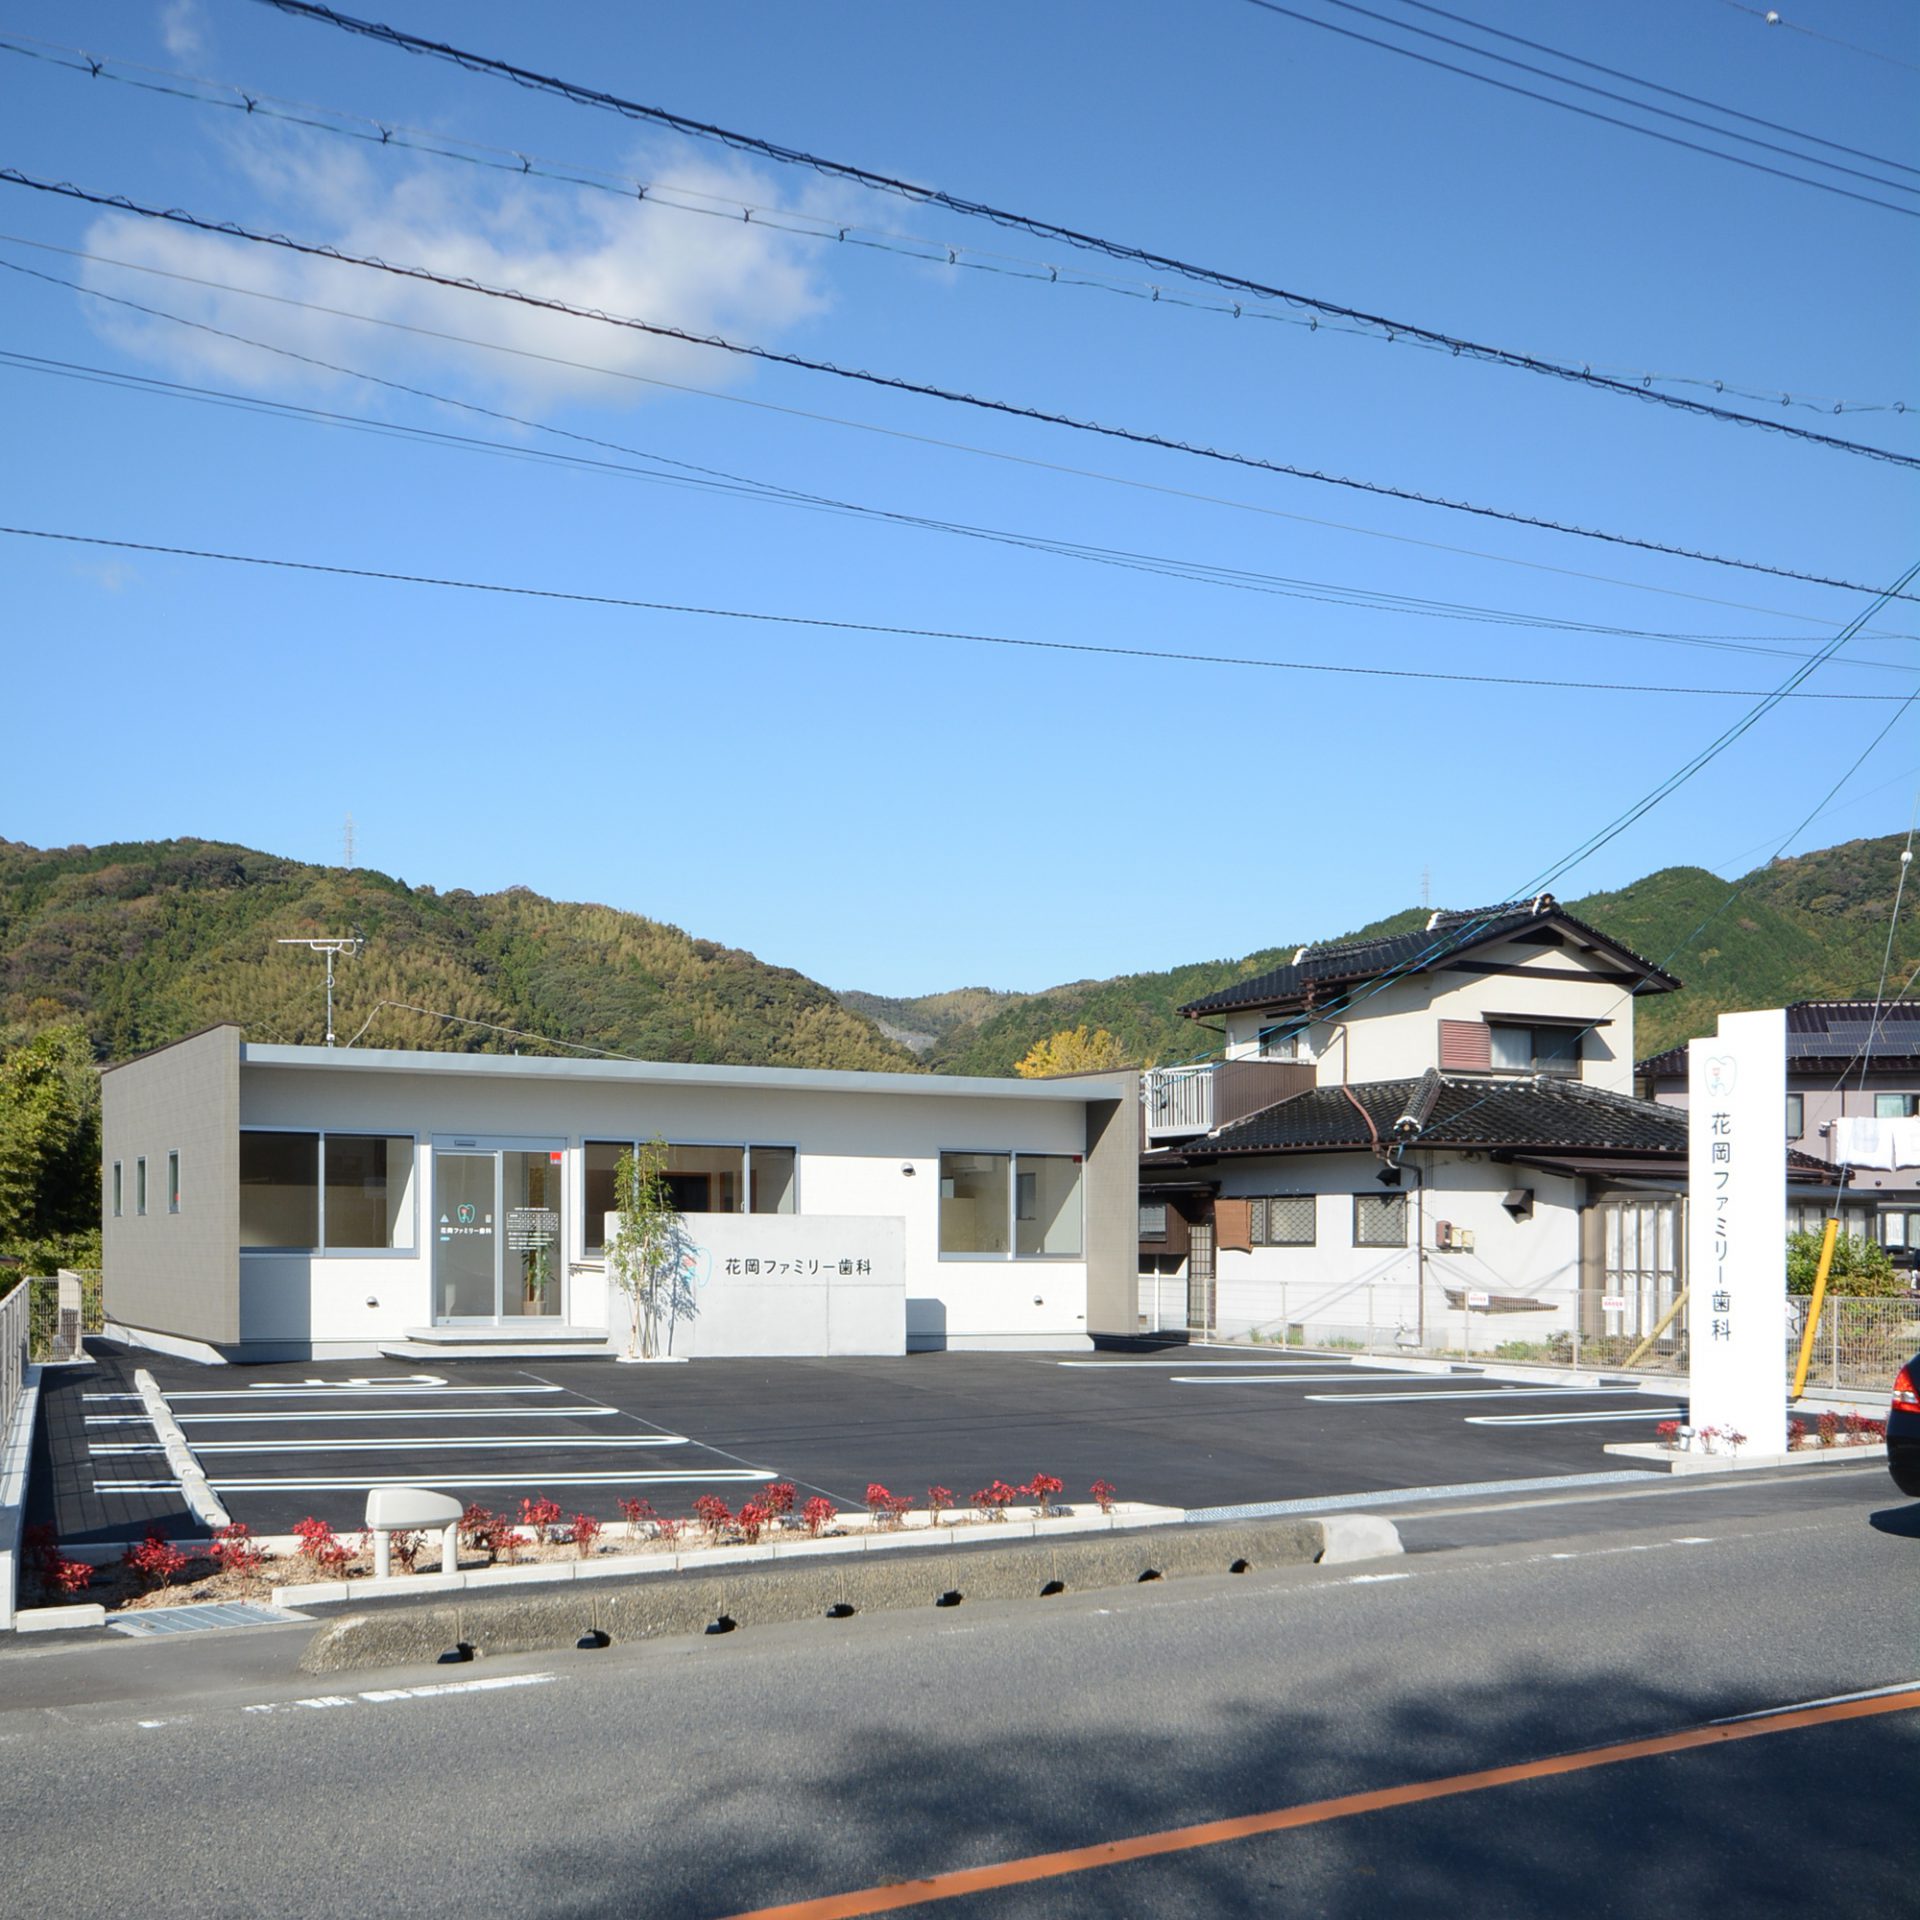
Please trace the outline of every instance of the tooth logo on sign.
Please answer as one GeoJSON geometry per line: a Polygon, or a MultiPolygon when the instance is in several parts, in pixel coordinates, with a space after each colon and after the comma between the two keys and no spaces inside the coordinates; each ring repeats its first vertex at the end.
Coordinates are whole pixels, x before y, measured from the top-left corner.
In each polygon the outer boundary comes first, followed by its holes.
{"type": "Polygon", "coordinates": [[[474,1224],[476,1216],[476,1207],[471,1203],[460,1203],[456,1208],[456,1215],[457,1223],[463,1226],[470,1226],[474,1224]]]}
{"type": "Polygon", "coordinates": [[[1707,1090],[1710,1097],[1717,1099],[1731,1096],[1737,1080],[1737,1060],[1724,1056],[1712,1056],[1707,1061],[1707,1090]]]}

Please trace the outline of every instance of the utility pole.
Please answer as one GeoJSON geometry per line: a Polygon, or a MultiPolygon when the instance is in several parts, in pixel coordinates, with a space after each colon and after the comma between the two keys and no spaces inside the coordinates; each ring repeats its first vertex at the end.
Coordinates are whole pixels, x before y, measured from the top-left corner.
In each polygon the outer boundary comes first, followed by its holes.
{"type": "Polygon", "coordinates": [[[300,947],[325,955],[326,1025],[325,1045],[331,1049],[335,1044],[334,1007],[334,962],[336,955],[356,956],[366,943],[358,933],[345,937],[278,938],[276,944],[300,947]]]}

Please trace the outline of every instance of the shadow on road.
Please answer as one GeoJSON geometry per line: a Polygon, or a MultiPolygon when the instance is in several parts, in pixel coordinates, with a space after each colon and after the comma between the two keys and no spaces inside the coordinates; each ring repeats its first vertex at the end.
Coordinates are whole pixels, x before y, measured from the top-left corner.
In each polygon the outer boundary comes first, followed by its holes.
{"type": "Polygon", "coordinates": [[[1878,1510],[1869,1515],[1869,1524],[1880,1532],[1907,1539],[1920,1539],[1920,1500],[1902,1505],[1878,1510]]]}

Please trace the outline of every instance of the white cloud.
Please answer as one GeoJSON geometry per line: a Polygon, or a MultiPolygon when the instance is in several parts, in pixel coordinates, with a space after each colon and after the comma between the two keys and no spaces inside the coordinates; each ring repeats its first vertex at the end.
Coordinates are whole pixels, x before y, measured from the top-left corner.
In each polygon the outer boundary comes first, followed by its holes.
{"type": "MultiPolygon", "coordinates": [[[[811,245],[754,222],[698,215],[533,179],[466,178],[360,155],[310,134],[235,149],[262,214],[245,222],[350,252],[686,329],[767,343],[828,304],[811,245]]],[[[645,376],[715,385],[739,378],[748,363],[695,346],[128,215],[107,214],[90,227],[87,246],[96,254],[225,284],[206,288],[87,265],[87,285],[369,372],[537,403],[588,394],[600,402],[633,402],[650,390],[559,365],[431,340],[226,290],[234,287],[645,376]]],[[[173,371],[240,381],[255,391],[311,391],[341,382],[256,349],[91,301],[88,320],[123,350],[173,371]]],[[[676,183],[709,194],[773,205],[778,190],[748,171],[682,152],[668,169],[676,183]]]]}
{"type": "Polygon", "coordinates": [[[195,58],[203,52],[205,45],[205,20],[198,0],[167,0],[160,10],[159,30],[165,50],[176,59],[195,58]]]}

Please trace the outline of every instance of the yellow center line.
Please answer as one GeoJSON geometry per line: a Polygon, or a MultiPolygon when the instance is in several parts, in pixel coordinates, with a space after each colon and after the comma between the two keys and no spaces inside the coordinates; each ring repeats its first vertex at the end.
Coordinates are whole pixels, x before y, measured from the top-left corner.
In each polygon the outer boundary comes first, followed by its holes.
{"type": "Polygon", "coordinates": [[[1252,1815],[1214,1821],[940,1874],[915,1880],[750,1910],[731,1916],[729,1920],[847,1920],[1314,1825],[1357,1815],[1814,1726],[1920,1709],[1920,1687],[1901,1692],[1793,1710],[1505,1766],[1324,1799],[1252,1815]]]}

